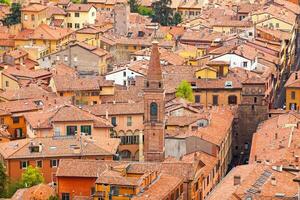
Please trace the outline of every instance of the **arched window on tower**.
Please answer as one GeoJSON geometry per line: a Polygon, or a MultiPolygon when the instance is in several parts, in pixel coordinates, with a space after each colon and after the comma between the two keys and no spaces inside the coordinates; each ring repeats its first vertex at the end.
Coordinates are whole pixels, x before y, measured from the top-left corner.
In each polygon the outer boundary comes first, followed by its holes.
{"type": "Polygon", "coordinates": [[[158,113],[158,107],[157,103],[153,102],[150,104],[150,120],[153,121],[157,121],[158,113]]]}

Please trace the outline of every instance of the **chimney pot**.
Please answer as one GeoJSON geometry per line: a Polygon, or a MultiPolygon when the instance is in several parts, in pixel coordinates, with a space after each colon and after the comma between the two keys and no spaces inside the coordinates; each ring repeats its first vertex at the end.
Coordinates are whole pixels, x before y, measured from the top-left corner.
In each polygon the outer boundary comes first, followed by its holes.
{"type": "Polygon", "coordinates": [[[240,185],[241,181],[241,176],[237,175],[238,176],[234,176],[234,186],[239,185],[240,185]]]}
{"type": "Polygon", "coordinates": [[[274,186],[276,186],[277,182],[276,183],[276,179],[277,178],[273,177],[271,179],[271,184],[274,186]]]}

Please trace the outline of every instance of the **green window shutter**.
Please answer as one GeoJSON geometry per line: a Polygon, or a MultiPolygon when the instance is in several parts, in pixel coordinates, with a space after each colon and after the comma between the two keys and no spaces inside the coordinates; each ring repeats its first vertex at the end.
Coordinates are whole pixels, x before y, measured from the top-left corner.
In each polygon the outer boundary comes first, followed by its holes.
{"type": "Polygon", "coordinates": [[[89,135],[91,135],[91,126],[89,125],[85,125],[81,126],[81,133],[85,133],[89,135]]]}
{"type": "Polygon", "coordinates": [[[70,135],[70,128],[71,127],[67,126],[67,135],[70,135]]]}
{"type": "Polygon", "coordinates": [[[91,126],[88,126],[88,134],[91,135],[91,126]]]}

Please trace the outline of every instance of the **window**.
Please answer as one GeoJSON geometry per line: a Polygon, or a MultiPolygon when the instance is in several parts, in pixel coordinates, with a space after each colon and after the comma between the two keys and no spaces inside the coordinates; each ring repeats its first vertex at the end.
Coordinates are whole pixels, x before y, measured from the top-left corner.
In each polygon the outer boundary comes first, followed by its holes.
{"type": "Polygon", "coordinates": [[[157,119],[158,112],[158,108],[157,103],[153,102],[150,104],[150,120],[152,121],[156,121],[157,119]]]}
{"type": "Polygon", "coordinates": [[[126,77],[126,71],[123,72],[123,77],[126,77]]]}
{"type": "Polygon", "coordinates": [[[295,103],[290,103],[289,105],[289,109],[292,110],[296,110],[297,108],[297,104],[295,103]]]}
{"type": "Polygon", "coordinates": [[[26,169],[29,165],[29,161],[20,161],[20,169],[26,169]]]}
{"type": "Polygon", "coordinates": [[[113,126],[117,126],[117,122],[116,117],[111,117],[111,123],[113,126]]]}
{"type": "Polygon", "coordinates": [[[254,103],[257,103],[257,97],[254,97],[254,103]]]}
{"type": "Polygon", "coordinates": [[[58,61],[60,60],[60,56],[58,54],[56,57],[57,62],[58,61]]]}
{"type": "Polygon", "coordinates": [[[22,138],[22,128],[19,128],[15,129],[15,137],[18,138],[22,138]]]}
{"type": "Polygon", "coordinates": [[[235,95],[232,95],[228,96],[228,104],[231,104],[236,105],[237,103],[237,96],[235,95]]]}
{"type": "Polygon", "coordinates": [[[91,96],[99,96],[100,93],[98,92],[91,92],[91,96]]]}
{"type": "Polygon", "coordinates": [[[127,126],[132,126],[132,118],[133,117],[129,116],[127,118],[127,126]]]}
{"type": "Polygon", "coordinates": [[[195,103],[200,103],[200,95],[195,95],[195,103]]]}
{"type": "Polygon", "coordinates": [[[19,117],[12,117],[12,119],[14,124],[19,123],[19,117]]]}
{"type": "Polygon", "coordinates": [[[70,200],[70,194],[68,193],[62,193],[62,198],[60,199],[65,200],[70,200]]]}
{"type": "Polygon", "coordinates": [[[31,20],[34,21],[35,21],[35,15],[32,14],[31,16],[31,20]]]}
{"type": "Polygon", "coordinates": [[[28,19],[28,17],[25,13],[24,18],[24,20],[27,21],[28,19]]]}
{"type": "Polygon", "coordinates": [[[80,28],[80,24],[79,23],[75,23],[75,27],[76,29],[80,28]]]}
{"type": "Polygon", "coordinates": [[[247,61],[244,61],[243,63],[243,67],[247,67],[247,61]]]}
{"type": "Polygon", "coordinates": [[[80,13],[77,12],[73,15],[76,17],[80,17],[80,13]]]}
{"type": "Polygon", "coordinates": [[[95,12],[92,12],[92,16],[95,16],[95,12]]]}
{"type": "Polygon", "coordinates": [[[253,33],[251,32],[248,33],[249,36],[253,36],[253,33]]]}
{"type": "Polygon", "coordinates": [[[67,28],[72,28],[72,23],[67,23],[67,28]]]}
{"type": "Polygon", "coordinates": [[[68,56],[65,55],[64,57],[64,61],[66,61],[67,63],[68,59],[68,56]]]}
{"type": "Polygon", "coordinates": [[[55,159],[54,160],[50,160],[50,167],[53,168],[54,168],[58,167],[59,161],[55,159]]]}
{"type": "Polygon", "coordinates": [[[279,23],[276,23],[276,28],[279,28],[279,23]]]}
{"type": "Polygon", "coordinates": [[[71,136],[76,134],[77,132],[77,126],[67,126],[67,136],[71,136]]]}
{"type": "Polygon", "coordinates": [[[42,168],[42,160],[37,160],[36,163],[36,167],[41,168],[42,168]]]}
{"type": "Polygon", "coordinates": [[[74,62],[77,62],[78,61],[77,56],[74,56],[74,62]]]}
{"type": "Polygon", "coordinates": [[[0,119],[0,123],[1,125],[4,124],[4,118],[2,116],[0,119]]]}
{"type": "Polygon", "coordinates": [[[244,148],[245,146],[245,150],[248,150],[249,149],[249,145],[246,141],[244,148]]]}
{"type": "Polygon", "coordinates": [[[54,136],[60,136],[60,127],[55,127],[54,130],[54,136]]]}
{"type": "Polygon", "coordinates": [[[85,125],[81,126],[81,133],[84,133],[86,135],[91,135],[91,126],[89,125],[85,125]]]}
{"type": "Polygon", "coordinates": [[[110,187],[111,195],[114,196],[118,196],[119,194],[119,187],[117,186],[111,185],[110,187]]]}
{"type": "Polygon", "coordinates": [[[291,94],[291,99],[293,99],[293,101],[296,97],[296,95],[295,91],[292,91],[291,94]]]}
{"type": "Polygon", "coordinates": [[[218,95],[213,95],[213,105],[218,105],[218,95]]]}

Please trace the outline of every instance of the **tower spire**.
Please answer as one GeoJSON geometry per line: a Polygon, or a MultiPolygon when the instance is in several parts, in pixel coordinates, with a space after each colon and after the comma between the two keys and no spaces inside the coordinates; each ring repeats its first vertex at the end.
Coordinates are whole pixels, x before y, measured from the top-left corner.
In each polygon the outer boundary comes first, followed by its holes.
{"type": "Polygon", "coordinates": [[[162,79],[162,70],[160,64],[160,58],[158,46],[158,41],[154,40],[152,43],[152,49],[150,58],[148,71],[147,74],[147,80],[150,81],[161,81],[162,79]]]}

